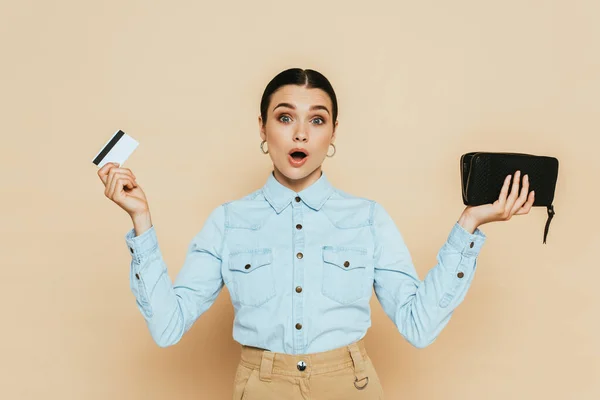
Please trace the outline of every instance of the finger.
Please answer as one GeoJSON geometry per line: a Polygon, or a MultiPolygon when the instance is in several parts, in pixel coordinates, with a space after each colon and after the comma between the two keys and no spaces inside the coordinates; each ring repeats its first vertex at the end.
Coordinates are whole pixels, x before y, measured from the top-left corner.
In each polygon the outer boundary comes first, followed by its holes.
{"type": "Polygon", "coordinates": [[[528,175],[524,175],[523,178],[523,183],[520,194],[512,208],[510,214],[513,215],[523,206],[527,200],[529,191],[529,184],[528,175]]]}
{"type": "Polygon", "coordinates": [[[108,182],[108,175],[110,171],[113,168],[115,168],[119,165],[116,163],[107,163],[98,170],[98,174],[100,178],[104,184],[106,186],[108,182]]]}
{"type": "Polygon", "coordinates": [[[117,169],[119,170],[114,173],[117,174],[120,176],[126,176],[130,178],[133,182],[136,182],[136,178],[135,176],[130,170],[126,169],[117,169]]]}
{"type": "Polygon", "coordinates": [[[535,199],[535,195],[533,191],[529,193],[528,200],[516,213],[517,215],[528,214],[531,209],[533,205],[535,199]]]}
{"type": "Polygon", "coordinates": [[[124,168],[114,167],[110,169],[109,173],[108,171],[109,178],[111,174],[126,174],[133,178],[134,179],[136,179],[134,174],[133,173],[129,168],[124,168]]]}
{"type": "Polygon", "coordinates": [[[114,168],[110,170],[108,177],[107,196],[112,199],[113,199],[114,194],[115,192],[115,188],[117,184],[118,179],[120,175],[115,172],[116,168],[114,168]]]}
{"type": "MultiPolygon", "coordinates": [[[[107,189],[104,193],[108,193],[107,196],[111,197],[110,193],[114,193],[114,189],[113,180],[114,180],[116,175],[121,175],[126,174],[132,176],[133,176],[133,174],[130,170],[125,168],[121,168],[113,166],[108,172],[107,185],[108,185],[107,189]]],[[[114,164],[118,165],[117,163],[114,164]]]]}
{"type": "Polygon", "coordinates": [[[126,175],[123,175],[115,177],[113,186],[113,190],[111,194],[111,198],[115,200],[120,200],[125,195],[125,189],[126,187],[130,189],[134,188],[134,184],[132,178],[126,175]]]}
{"type": "MultiPolygon", "coordinates": [[[[116,171],[119,169],[116,165],[109,169],[107,176],[107,193],[109,193],[109,198],[112,191],[111,189],[112,187],[114,178],[116,171]]],[[[115,164],[117,163],[113,163],[113,165],[115,164]]]]}
{"type": "Polygon", "coordinates": [[[133,178],[135,181],[136,177],[133,173],[129,168],[120,168],[120,172],[126,173],[127,174],[133,178]]]}
{"type": "Polygon", "coordinates": [[[512,175],[508,175],[505,179],[504,183],[501,190],[498,201],[501,208],[502,209],[504,209],[505,204],[508,192],[509,183],[512,175]]]}
{"type": "Polygon", "coordinates": [[[515,175],[514,176],[513,183],[511,187],[511,191],[507,199],[505,206],[505,212],[508,211],[510,217],[510,213],[514,205],[518,195],[518,191],[520,179],[520,171],[516,171],[515,175]]]}
{"type": "Polygon", "coordinates": [[[121,190],[122,186],[117,188],[118,180],[121,179],[127,179],[132,182],[130,183],[132,184],[130,188],[137,187],[137,182],[128,174],[118,172],[114,172],[109,175],[109,196],[111,197],[115,194],[115,190],[121,190]]]}
{"type": "Polygon", "coordinates": [[[131,177],[126,177],[128,178],[122,178],[120,179],[125,179],[124,186],[123,184],[123,189],[127,188],[128,189],[130,190],[136,187],[138,185],[136,185],[131,177]]]}
{"type": "Polygon", "coordinates": [[[106,173],[105,180],[105,190],[104,192],[106,197],[111,198],[110,194],[111,192],[112,179],[114,175],[111,172],[113,168],[117,168],[114,165],[113,167],[109,167],[109,168],[106,173]]]}
{"type": "Polygon", "coordinates": [[[106,189],[106,196],[114,200],[113,196],[116,183],[117,179],[116,180],[115,175],[111,170],[108,175],[108,181],[106,189]]]}
{"type": "Polygon", "coordinates": [[[121,200],[124,195],[124,187],[126,184],[126,178],[119,177],[115,177],[114,181],[113,192],[111,193],[111,197],[112,199],[117,201],[121,200]]]}

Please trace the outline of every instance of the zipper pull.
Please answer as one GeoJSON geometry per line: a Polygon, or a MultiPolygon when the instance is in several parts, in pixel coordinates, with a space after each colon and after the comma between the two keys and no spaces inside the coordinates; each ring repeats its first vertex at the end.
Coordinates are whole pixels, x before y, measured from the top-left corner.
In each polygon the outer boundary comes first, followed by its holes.
{"type": "Polygon", "coordinates": [[[550,223],[555,213],[554,210],[553,205],[549,205],[551,206],[547,206],[548,219],[547,219],[544,231],[544,235],[543,242],[545,245],[550,223]]]}

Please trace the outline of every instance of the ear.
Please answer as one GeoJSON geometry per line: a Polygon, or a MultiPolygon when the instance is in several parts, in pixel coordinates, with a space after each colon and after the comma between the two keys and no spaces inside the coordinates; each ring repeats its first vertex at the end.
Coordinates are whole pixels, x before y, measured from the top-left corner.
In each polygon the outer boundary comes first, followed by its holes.
{"type": "Polygon", "coordinates": [[[337,119],[334,125],[333,133],[332,134],[331,143],[334,143],[336,136],[337,129],[338,125],[338,122],[337,119]]]}
{"type": "Polygon", "coordinates": [[[262,140],[266,140],[266,133],[265,128],[263,125],[263,123],[261,115],[258,116],[258,120],[259,130],[260,136],[262,140]]]}

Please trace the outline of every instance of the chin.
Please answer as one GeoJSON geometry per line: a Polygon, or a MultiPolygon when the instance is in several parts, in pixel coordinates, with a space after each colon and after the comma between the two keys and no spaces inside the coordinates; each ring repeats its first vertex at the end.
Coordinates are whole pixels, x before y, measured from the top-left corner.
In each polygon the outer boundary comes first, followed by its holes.
{"type": "Polygon", "coordinates": [[[314,168],[306,165],[302,166],[303,167],[296,168],[289,166],[284,167],[286,168],[278,168],[279,172],[287,178],[291,180],[300,180],[306,178],[318,168],[318,166],[314,168]]]}

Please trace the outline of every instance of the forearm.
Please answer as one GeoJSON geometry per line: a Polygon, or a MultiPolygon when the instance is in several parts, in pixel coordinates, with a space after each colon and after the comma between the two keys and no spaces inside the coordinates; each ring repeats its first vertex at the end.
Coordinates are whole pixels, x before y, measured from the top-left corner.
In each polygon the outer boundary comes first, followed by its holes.
{"type": "Polygon", "coordinates": [[[139,308],[147,323],[153,338],[159,346],[164,347],[177,343],[185,332],[191,327],[192,323],[212,305],[224,284],[221,274],[221,257],[220,252],[224,219],[223,208],[218,208],[212,213],[202,230],[197,234],[189,245],[184,264],[173,283],[167,272],[167,266],[160,250],[155,227],[152,223],[149,212],[133,217],[134,227],[125,236],[132,256],[130,277],[131,287],[139,308]]]}
{"type": "MultiPolygon", "coordinates": [[[[385,268],[375,268],[375,290],[384,309],[406,339],[416,347],[424,347],[432,343],[446,325],[455,308],[462,302],[472,281],[476,267],[477,257],[486,236],[475,227],[473,234],[457,222],[452,229],[448,239],[438,253],[436,266],[429,271],[423,281],[419,279],[404,244],[398,241],[403,251],[392,251],[390,246],[377,263],[385,268]],[[403,258],[398,256],[404,254],[403,258]]],[[[469,218],[463,218],[463,222],[469,227],[469,218]]]]}

